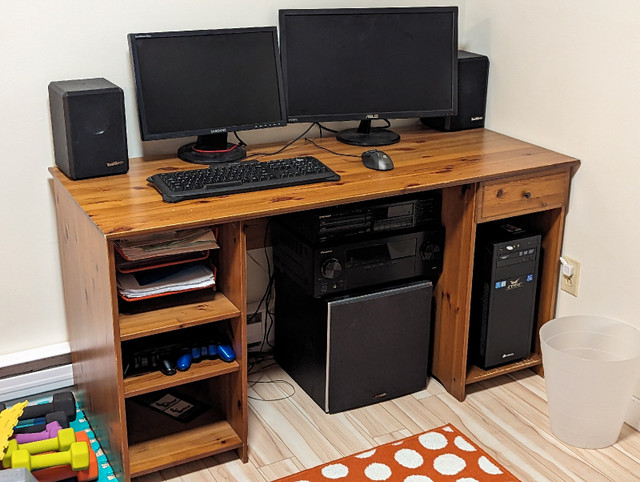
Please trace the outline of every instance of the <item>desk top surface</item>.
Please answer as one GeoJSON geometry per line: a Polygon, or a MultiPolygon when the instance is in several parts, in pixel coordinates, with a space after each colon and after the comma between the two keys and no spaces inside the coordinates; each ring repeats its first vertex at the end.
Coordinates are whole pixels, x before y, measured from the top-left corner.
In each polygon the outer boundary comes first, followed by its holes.
{"type": "MultiPolygon", "coordinates": [[[[341,181],[282,188],[186,201],[172,204],[163,202],[160,195],[145,179],[156,172],[199,168],[203,167],[172,158],[158,160],[132,159],[127,174],[72,181],[54,166],[49,169],[54,179],[61,184],[108,238],[115,238],[150,232],[250,219],[321,207],[484,181],[529,173],[535,173],[561,167],[578,167],[577,159],[485,129],[478,129],[456,132],[439,132],[420,127],[395,130],[401,134],[401,141],[395,145],[378,147],[392,157],[395,167],[392,171],[376,171],[365,168],[359,158],[332,154],[302,140],[278,155],[257,158],[262,160],[307,155],[315,156],[341,176],[341,181]]],[[[360,155],[366,148],[342,144],[332,137],[313,139],[318,145],[342,154],[360,155]]],[[[275,151],[285,143],[249,147],[248,153],[275,151]]]]}

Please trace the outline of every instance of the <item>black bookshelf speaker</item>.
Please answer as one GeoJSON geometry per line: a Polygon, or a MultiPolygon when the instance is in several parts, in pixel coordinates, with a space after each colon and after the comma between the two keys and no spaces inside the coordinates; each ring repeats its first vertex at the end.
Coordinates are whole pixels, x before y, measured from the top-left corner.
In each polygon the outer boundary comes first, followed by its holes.
{"type": "Polygon", "coordinates": [[[489,66],[489,60],[486,56],[461,50],[458,53],[458,114],[454,116],[427,118],[421,118],[423,124],[444,131],[456,131],[484,127],[487,93],[489,66]]]}
{"type": "Polygon", "coordinates": [[[60,170],[72,180],[126,173],[129,166],[126,133],[124,97],[122,89],[104,78],[53,81],[48,86],[55,161],[60,170]]]}

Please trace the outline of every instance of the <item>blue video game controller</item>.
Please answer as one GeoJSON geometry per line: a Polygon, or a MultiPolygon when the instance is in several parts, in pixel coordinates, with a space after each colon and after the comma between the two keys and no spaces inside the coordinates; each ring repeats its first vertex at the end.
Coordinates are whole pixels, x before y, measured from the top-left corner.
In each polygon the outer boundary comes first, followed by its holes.
{"type": "Polygon", "coordinates": [[[230,362],[235,360],[236,356],[231,346],[226,344],[217,344],[217,352],[220,359],[226,362],[230,362]]]}
{"type": "Polygon", "coordinates": [[[207,348],[207,358],[210,359],[217,359],[219,356],[218,351],[218,347],[215,343],[210,343],[207,348]]]}
{"type": "Polygon", "coordinates": [[[178,357],[176,361],[176,369],[180,371],[185,371],[189,369],[192,363],[192,357],[190,351],[183,351],[178,357]]]}

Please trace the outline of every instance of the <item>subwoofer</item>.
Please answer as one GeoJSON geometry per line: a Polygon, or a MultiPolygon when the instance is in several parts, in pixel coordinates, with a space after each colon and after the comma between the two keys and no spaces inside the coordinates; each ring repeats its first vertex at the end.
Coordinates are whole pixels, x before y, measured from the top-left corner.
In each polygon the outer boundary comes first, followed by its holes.
{"type": "Polygon", "coordinates": [[[484,127],[487,93],[489,65],[489,60],[487,56],[460,50],[458,54],[458,114],[454,116],[427,118],[421,118],[424,125],[443,131],[456,131],[484,127]]]}
{"type": "Polygon", "coordinates": [[[323,298],[314,298],[285,274],[276,269],[275,280],[276,289],[275,324],[275,360],[310,397],[327,413],[336,413],[392,399],[424,389],[428,380],[428,366],[430,342],[432,285],[431,281],[416,281],[323,298]]]}
{"type": "Polygon", "coordinates": [[[72,180],[126,173],[129,167],[127,146],[124,101],[123,90],[104,78],[53,81],[48,86],[55,161],[60,170],[72,180]]]}

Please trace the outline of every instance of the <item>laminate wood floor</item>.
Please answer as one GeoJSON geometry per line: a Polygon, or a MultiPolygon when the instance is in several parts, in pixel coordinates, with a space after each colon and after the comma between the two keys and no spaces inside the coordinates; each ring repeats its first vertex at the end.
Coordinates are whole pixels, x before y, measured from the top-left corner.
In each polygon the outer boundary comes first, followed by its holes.
{"type": "Polygon", "coordinates": [[[610,481],[623,482],[640,480],[640,433],[625,424],[617,444],[604,449],[594,450],[580,449],[561,443],[551,434],[547,412],[544,380],[533,372],[526,370],[469,386],[467,398],[461,403],[448,394],[436,380],[431,379],[426,389],[408,396],[333,415],[325,414],[290,378],[280,367],[273,363],[248,376],[252,383],[249,390],[249,462],[243,465],[234,451],[164,470],[138,478],[134,482],[187,481],[263,482],[268,481],[388,442],[450,423],[482,447],[522,481],[610,481]]]}

